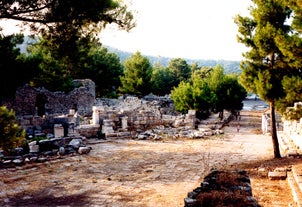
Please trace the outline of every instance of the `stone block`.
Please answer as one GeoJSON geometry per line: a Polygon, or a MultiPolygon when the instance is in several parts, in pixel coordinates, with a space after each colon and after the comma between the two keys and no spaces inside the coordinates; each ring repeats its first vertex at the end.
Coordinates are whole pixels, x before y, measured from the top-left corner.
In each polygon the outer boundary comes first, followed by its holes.
{"type": "Polygon", "coordinates": [[[267,169],[262,167],[261,166],[258,170],[258,176],[265,177],[269,176],[268,175],[267,169]]]}
{"type": "Polygon", "coordinates": [[[55,124],[54,127],[54,136],[57,137],[64,137],[64,129],[62,125],[63,124],[55,124]]]}
{"type": "Polygon", "coordinates": [[[285,171],[270,171],[268,174],[268,176],[270,180],[285,180],[287,177],[287,172],[285,171]]]}

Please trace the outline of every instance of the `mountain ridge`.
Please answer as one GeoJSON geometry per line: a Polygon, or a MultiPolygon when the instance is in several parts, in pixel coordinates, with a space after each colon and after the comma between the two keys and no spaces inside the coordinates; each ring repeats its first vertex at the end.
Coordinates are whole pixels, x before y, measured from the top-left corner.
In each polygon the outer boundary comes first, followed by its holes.
{"type": "MultiPolygon", "coordinates": [[[[223,67],[226,73],[234,73],[238,74],[241,73],[240,65],[240,61],[223,60],[223,59],[219,60],[209,59],[197,59],[181,58],[184,59],[190,65],[194,63],[196,63],[201,67],[205,66],[214,67],[219,64],[223,67]]],[[[152,65],[156,63],[159,63],[166,68],[171,59],[174,59],[174,57],[154,56],[141,54],[146,57],[147,57],[152,65]]],[[[108,52],[115,53],[120,58],[121,62],[124,62],[128,57],[129,59],[133,53],[134,55],[134,53],[121,50],[117,48],[106,45],[102,45],[109,50],[108,51],[108,52]]]]}
{"type": "MultiPolygon", "coordinates": [[[[240,61],[223,60],[223,59],[219,60],[201,59],[197,59],[181,58],[184,59],[190,65],[194,64],[192,63],[197,63],[199,67],[207,66],[210,67],[214,67],[219,64],[220,65],[224,68],[226,74],[227,73],[233,73],[240,74],[241,72],[240,65],[240,61]]],[[[117,48],[109,46],[110,45],[102,45],[106,48],[107,48],[108,52],[114,53],[119,57],[121,62],[123,63],[126,59],[132,57],[130,56],[134,53],[121,50],[117,48]]],[[[173,59],[177,57],[171,57],[157,56],[147,55],[141,54],[146,57],[147,57],[152,65],[156,63],[160,63],[162,66],[167,67],[168,63],[173,59]]],[[[25,36],[24,38],[24,42],[16,47],[20,47],[20,52],[22,53],[26,53],[26,47],[36,41],[31,38],[31,37],[25,36]]]]}

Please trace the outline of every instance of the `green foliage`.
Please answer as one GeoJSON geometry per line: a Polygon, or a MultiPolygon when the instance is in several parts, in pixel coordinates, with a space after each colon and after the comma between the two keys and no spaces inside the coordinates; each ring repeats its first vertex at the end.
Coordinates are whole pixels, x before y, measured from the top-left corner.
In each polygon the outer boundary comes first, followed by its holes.
{"type": "Polygon", "coordinates": [[[234,75],[231,74],[226,76],[221,84],[219,85],[215,94],[218,96],[217,101],[217,109],[221,108],[231,112],[234,113],[241,110],[243,108],[243,104],[242,102],[246,97],[247,93],[243,86],[238,82],[238,76],[234,75]]]}
{"type": "Polygon", "coordinates": [[[15,114],[13,110],[9,110],[6,106],[0,106],[0,146],[5,153],[9,153],[10,152],[15,148],[23,145],[25,141],[25,130],[21,129],[16,120],[15,114]]]}
{"type": "Polygon", "coordinates": [[[283,1],[285,0],[269,1],[257,0],[251,10],[251,18],[238,16],[235,21],[237,23],[239,33],[238,40],[252,49],[245,54],[246,60],[241,62],[242,74],[241,72],[240,83],[249,91],[255,93],[268,102],[274,102],[279,112],[283,113],[286,109],[294,104],[294,102],[301,100],[301,86],[300,82],[302,75],[301,67],[302,53],[301,47],[302,45],[301,31],[302,27],[302,7],[298,5],[296,1],[283,1]]]}
{"type": "MultiPolygon", "coordinates": [[[[171,90],[175,87],[182,81],[187,81],[189,78],[191,74],[191,69],[190,65],[187,64],[186,60],[179,58],[173,58],[175,59],[171,59],[167,67],[163,67],[161,64],[157,63],[156,62],[153,66],[152,81],[153,86],[153,90],[152,92],[157,95],[163,95],[170,94],[171,90]]],[[[197,63],[196,63],[192,65],[193,69],[198,69],[198,67],[197,63]]]]}
{"type": "Polygon", "coordinates": [[[40,38],[37,42],[28,47],[28,54],[20,57],[24,63],[24,65],[30,66],[37,69],[34,70],[35,73],[32,79],[30,80],[31,86],[36,87],[44,87],[51,91],[63,91],[68,92],[73,89],[72,77],[67,59],[59,55],[56,46],[52,44],[52,42],[46,39],[40,38]]]}
{"type": "Polygon", "coordinates": [[[174,58],[173,60],[172,58],[167,67],[168,69],[172,74],[175,82],[172,84],[176,86],[182,81],[185,81],[190,77],[191,73],[191,69],[189,65],[187,64],[186,60],[179,58],[174,58]]]}
{"type": "Polygon", "coordinates": [[[183,113],[187,113],[188,110],[193,109],[194,109],[193,92],[193,88],[191,84],[187,82],[181,81],[183,82],[180,82],[179,86],[175,88],[171,91],[171,98],[173,99],[175,108],[178,111],[183,113]]]}
{"type": "MultiPolygon", "coordinates": [[[[196,63],[198,67],[215,67],[216,65],[220,65],[224,68],[226,73],[234,73],[239,74],[241,71],[239,67],[240,63],[240,61],[219,60],[214,60],[194,59],[186,59],[188,58],[184,59],[187,63],[187,64],[191,65],[191,71],[192,73],[195,69],[196,63]]],[[[161,56],[153,56],[147,55],[148,58],[151,64],[154,65],[160,63],[163,67],[167,67],[169,63],[173,58],[161,56]]],[[[130,52],[122,51],[116,48],[111,47],[107,45],[105,47],[111,52],[115,53],[116,54],[120,57],[121,61],[122,62],[123,62],[133,54],[130,52]]]]}
{"type": "Polygon", "coordinates": [[[123,66],[120,61],[119,57],[113,53],[109,53],[107,49],[99,43],[95,42],[90,48],[85,45],[81,45],[82,51],[80,60],[78,64],[80,65],[77,74],[76,78],[88,78],[95,82],[96,86],[96,95],[102,97],[117,97],[116,91],[121,84],[119,76],[123,75],[123,66]]]}
{"type": "MultiPolygon", "coordinates": [[[[7,58],[3,55],[4,60],[0,63],[9,62],[14,62],[3,66],[1,70],[5,70],[10,71],[15,80],[10,78],[5,81],[1,81],[1,90],[9,95],[15,91],[16,87],[29,82],[36,87],[43,86],[52,91],[58,90],[67,92],[73,89],[72,79],[88,71],[79,71],[83,69],[93,70],[97,70],[98,74],[94,81],[98,80],[98,85],[97,89],[98,95],[104,95],[108,93],[112,93],[113,87],[118,87],[121,68],[115,56],[111,55],[102,58],[103,52],[91,54],[90,48],[92,48],[94,42],[98,42],[98,34],[107,24],[116,23],[120,28],[128,31],[134,27],[133,16],[126,6],[121,1],[109,0],[66,1],[51,1],[20,1],[6,2],[0,5],[0,18],[19,20],[31,29],[31,32],[41,38],[30,50],[30,56],[23,55],[17,60],[21,61],[20,65],[15,61],[18,50],[14,49],[16,42],[16,38],[10,40],[13,44],[7,45],[4,41],[0,40],[0,44],[4,47],[1,51],[7,53],[7,58]],[[107,80],[101,86],[100,81],[107,80]],[[89,63],[90,60],[94,61],[94,65],[89,63]],[[99,69],[105,65],[105,69],[99,69]],[[92,69],[93,65],[97,68],[92,69]]],[[[7,78],[3,76],[3,80],[7,78]]]]}
{"type": "Polygon", "coordinates": [[[287,120],[295,120],[299,121],[302,117],[302,108],[301,101],[297,108],[295,107],[287,107],[283,114],[284,118],[287,120]]]}
{"type": "Polygon", "coordinates": [[[212,102],[212,110],[215,112],[223,112],[223,110],[227,110],[234,113],[235,112],[241,110],[243,106],[242,102],[246,96],[246,92],[242,85],[238,81],[238,76],[235,74],[225,74],[223,66],[218,65],[212,69],[206,68],[203,69],[203,75],[210,88],[215,95],[212,102]]]}
{"type": "Polygon", "coordinates": [[[157,95],[165,95],[170,94],[170,92],[175,85],[174,84],[174,77],[170,70],[167,68],[166,68],[159,64],[154,64],[153,66],[153,70],[151,79],[152,85],[152,93],[156,94],[157,95]]]}
{"type": "MultiPolygon", "coordinates": [[[[302,99],[302,76],[295,75],[289,76],[291,75],[285,75],[282,81],[283,88],[285,92],[286,96],[284,97],[286,98],[280,99],[276,102],[276,108],[278,108],[281,114],[282,113],[286,118],[287,116],[290,120],[291,119],[287,112],[286,113],[288,107],[293,105],[293,103],[300,102],[302,99]]],[[[294,119],[297,119],[297,117],[295,116],[296,118],[294,119]]]]}
{"type": "Polygon", "coordinates": [[[23,24],[28,26],[34,32],[40,33],[46,31],[59,39],[65,38],[69,41],[79,30],[79,34],[93,33],[97,35],[106,24],[113,23],[117,24],[119,27],[128,31],[135,26],[133,19],[133,15],[121,1],[109,0],[97,0],[75,1],[60,1],[54,0],[42,1],[20,0],[14,1],[6,1],[0,4],[0,19],[12,19],[22,21],[23,24]]]}
{"type": "Polygon", "coordinates": [[[18,55],[20,54],[20,49],[15,46],[23,42],[23,35],[12,35],[6,36],[0,35],[0,69],[1,73],[0,80],[0,97],[13,97],[15,93],[16,88],[26,83],[28,76],[21,63],[18,59],[18,55]]]}
{"type": "Polygon", "coordinates": [[[282,85],[283,76],[290,71],[284,55],[280,50],[278,46],[278,40],[287,35],[290,31],[289,26],[285,23],[292,11],[287,7],[283,5],[281,0],[271,1],[258,0],[254,1],[255,6],[251,8],[251,17],[245,17],[237,16],[235,21],[238,26],[239,35],[237,40],[251,49],[243,55],[247,58],[241,63],[242,73],[241,72],[240,82],[248,91],[256,94],[266,101],[270,102],[275,101],[285,96],[282,85]]]}
{"type": "Polygon", "coordinates": [[[88,78],[95,82],[96,86],[96,96],[105,96],[116,97],[115,90],[120,84],[119,76],[123,74],[123,66],[120,62],[119,58],[114,53],[108,53],[107,49],[103,47],[97,40],[89,37],[84,37],[76,41],[76,47],[70,56],[61,56],[59,49],[56,45],[52,44],[52,40],[40,38],[36,43],[28,47],[28,54],[20,56],[24,64],[31,68],[35,68],[35,76],[30,81],[32,86],[37,87],[44,87],[52,91],[63,91],[68,92],[74,88],[73,79],[84,79],[88,78]]]}
{"type": "Polygon", "coordinates": [[[241,74],[240,81],[243,86],[250,92],[252,92],[260,96],[260,98],[270,103],[271,127],[271,132],[274,148],[274,154],[275,158],[281,157],[279,147],[276,129],[275,116],[275,106],[278,106],[276,102],[285,98],[286,92],[282,85],[282,81],[286,74],[292,74],[293,69],[290,61],[289,55],[284,52],[288,49],[281,48],[282,42],[290,37],[293,31],[291,27],[287,23],[292,14],[292,10],[287,5],[284,0],[276,0],[272,1],[260,0],[253,1],[254,6],[250,8],[251,17],[244,17],[238,16],[235,18],[235,22],[238,26],[239,35],[238,36],[238,41],[251,49],[244,54],[245,60],[240,64],[243,71],[241,74]]]}
{"type": "Polygon", "coordinates": [[[151,92],[151,83],[152,67],[147,57],[143,57],[140,52],[137,52],[130,57],[130,58],[125,61],[124,66],[125,67],[124,74],[125,75],[121,76],[121,81],[122,85],[119,90],[123,93],[127,93],[137,95],[146,95],[151,92]]]}
{"type": "Polygon", "coordinates": [[[176,87],[171,91],[171,98],[173,99],[176,110],[186,114],[188,110],[192,109],[196,110],[197,114],[199,118],[204,118],[208,116],[211,111],[217,112],[221,112],[225,109],[234,112],[242,109],[243,105],[242,102],[246,96],[246,92],[244,88],[238,83],[238,79],[236,75],[232,74],[225,75],[223,68],[218,64],[214,69],[206,67],[195,70],[192,75],[190,80],[186,82],[183,81],[176,87]]]}

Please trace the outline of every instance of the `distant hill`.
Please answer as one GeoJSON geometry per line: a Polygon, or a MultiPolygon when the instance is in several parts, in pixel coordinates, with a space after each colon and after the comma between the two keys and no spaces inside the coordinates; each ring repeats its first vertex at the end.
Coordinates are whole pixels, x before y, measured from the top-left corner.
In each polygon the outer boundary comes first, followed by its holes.
{"type": "MultiPolygon", "coordinates": [[[[184,58],[187,62],[189,64],[198,63],[199,66],[208,66],[213,67],[219,64],[224,67],[226,73],[237,73],[237,74],[241,72],[240,65],[240,61],[217,60],[207,60],[197,59],[199,60],[193,59],[188,59],[184,58]]],[[[165,67],[167,66],[171,59],[174,59],[170,57],[153,56],[141,54],[148,58],[151,64],[158,63],[159,63],[165,67]]],[[[107,48],[109,52],[117,54],[121,61],[122,63],[134,53],[119,50],[119,49],[104,45],[107,48]]]]}
{"type": "MultiPolygon", "coordinates": [[[[193,59],[188,59],[184,58],[187,62],[189,64],[198,63],[199,66],[208,66],[213,67],[219,64],[224,67],[225,71],[225,73],[240,73],[241,71],[239,67],[240,61],[217,60],[207,60],[197,59],[199,60],[193,59]]],[[[159,63],[165,67],[166,67],[172,58],[171,57],[151,56],[142,54],[148,58],[151,64],[158,63],[159,63]]],[[[121,61],[122,62],[123,62],[133,54],[133,53],[128,52],[119,50],[119,49],[104,45],[108,50],[110,52],[117,54],[121,61]]],[[[23,44],[17,46],[20,48],[21,53],[26,53],[26,47],[36,41],[31,38],[26,36],[25,36],[23,44]]]]}

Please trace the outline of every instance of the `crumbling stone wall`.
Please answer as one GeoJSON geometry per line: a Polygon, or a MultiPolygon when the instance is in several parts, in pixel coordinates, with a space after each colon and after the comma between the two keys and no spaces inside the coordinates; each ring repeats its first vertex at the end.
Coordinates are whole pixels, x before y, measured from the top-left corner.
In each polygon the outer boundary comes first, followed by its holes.
{"type": "Polygon", "coordinates": [[[174,111],[172,113],[172,109],[174,110],[171,99],[164,97],[155,97],[152,99],[148,96],[147,101],[145,98],[139,99],[136,97],[129,96],[127,97],[115,100],[109,99],[101,99],[97,101],[97,105],[93,107],[93,116],[92,124],[99,124],[102,128],[103,133],[113,135],[114,132],[125,131],[133,131],[137,132],[141,131],[145,131],[149,129],[153,129],[157,126],[161,125],[167,127],[183,127],[187,129],[195,129],[195,119],[196,115],[194,110],[190,110],[186,115],[181,114],[174,111]]]}
{"type": "Polygon", "coordinates": [[[14,110],[17,116],[32,115],[37,115],[41,116],[44,114],[68,114],[70,109],[74,109],[80,114],[84,116],[92,114],[92,107],[95,102],[95,86],[94,82],[88,79],[83,80],[75,80],[74,82],[77,87],[72,91],[68,93],[60,92],[52,92],[44,88],[34,88],[27,84],[24,86],[17,89],[15,99],[11,102],[3,104],[14,110]]]}
{"type": "Polygon", "coordinates": [[[145,139],[152,138],[159,139],[162,137],[183,137],[200,138],[204,136],[224,133],[220,130],[214,132],[211,128],[209,132],[201,127],[197,129],[196,114],[195,110],[189,110],[187,114],[182,114],[176,111],[174,107],[173,100],[168,96],[160,97],[150,94],[141,99],[131,96],[123,96],[117,99],[96,99],[94,84],[91,80],[75,80],[75,85],[80,86],[69,93],[57,92],[51,92],[44,88],[34,88],[28,85],[23,86],[17,90],[15,99],[11,104],[9,108],[14,109],[22,128],[26,130],[28,134],[33,136],[41,134],[48,135],[55,134],[53,129],[56,124],[61,124],[64,129],[64,136],[68,136],[71,130],[73,134],[78,134],[87,138],[98,137],[107,137],[134,138],[145,139]]]}

